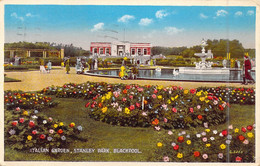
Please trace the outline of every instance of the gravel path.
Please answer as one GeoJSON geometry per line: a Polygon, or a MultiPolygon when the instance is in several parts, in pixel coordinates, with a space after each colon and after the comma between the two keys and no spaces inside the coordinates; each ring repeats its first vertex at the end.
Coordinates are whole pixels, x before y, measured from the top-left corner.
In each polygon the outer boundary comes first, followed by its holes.
{"type": "MultiPolygon", "coordinates": [[[[33,91],[40,90],[48,86],[53,85],[62,85],[66,83],[83,83],[88,81],[97,82],[102,82],[100,81],[111,83],[137,84],[144,85],[150,84],[167,86],[170,85],[182,86],[182,87],[187,89],[196,88],[202,86],[213,87],[225,85],[229,85],[226,83],[219,83],[197,82],[187,82],[173,81],[139,80],[123,80],[115,78],[98,77],[92,76],[83,75],[79,75],[75,73],[75,68],[71,68],[70,74],[66,74],[65,69],[59,69],[61,68],[50,71],[52,72],[48,74],[43,74],[38,71],[11,72],[5,72],[7,75],[7,77],[13,78],[21,80],[21,82],[12,82],[4,83],[4,90],[14,90],[33,91]]],[[[230,86],[240,87],[243,86],[239,83],[229,83],[230,86]]],[[[255,87],[255,85],[250,85],[244,86],[245,87],[255,87]]]]}

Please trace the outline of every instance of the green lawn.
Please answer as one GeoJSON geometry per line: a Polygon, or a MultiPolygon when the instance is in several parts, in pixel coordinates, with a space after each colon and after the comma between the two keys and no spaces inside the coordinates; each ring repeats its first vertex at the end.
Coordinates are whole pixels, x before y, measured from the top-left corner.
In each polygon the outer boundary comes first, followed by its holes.
{"type": "MultiPolygon", "coordinates": [[[[32,153],[21,151],[12,150],[8,145],[5,145],[5,160],[9,161],[42,160],[50,161],[48,160],[71,161],[154,161],[154,159],[156,148],[156,143],[163,139],[165,132],[167,131],[163,130],[159,132],[154,130],[153,128],[137,128],[114,126],[94,120],[88,117],[88,115],[84,106],[86,102],[82,99],[61,99],[57,98],[56,100],[60,102],[57,107],[45,110],[46,114],[67,123],[73,122],[77,125],[82,125],[83,131],[79,136],[88,139],[86,142],[77,140],[75,142],[71,143],[70,150],[77,148],[93,148],[97,150],[99,148],[106,148],[110,149],[110,153],[73,153],[61,154],[56,157],[52,157],[43,153],[32,153]],[[113,148],[130,148],[139,149],[141,153],[135,154],[113,153],[113,148]]],[[[229,124],[232,124],[236,126],[246,126],[255,122],[255,105],[247,105],[243,106],[239,105],[232,105],[230,109],[230,118],[229,124]]],[[[210,127],[219,130],[227,127],[228,123],[217,126],[210,127]]],[[[181,130],[175,130],[176,133],[181,130]]]]}
{"type": "Polygon", "coordinates": [[[21,80],[11,78],[7,77],[4,77],[4,82],[21,82],[21,80]]]}

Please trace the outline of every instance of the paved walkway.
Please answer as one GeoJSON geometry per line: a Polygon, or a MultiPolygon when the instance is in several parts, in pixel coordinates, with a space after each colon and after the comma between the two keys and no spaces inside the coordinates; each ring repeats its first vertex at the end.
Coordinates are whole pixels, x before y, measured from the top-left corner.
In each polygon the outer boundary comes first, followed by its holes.
{"type": "Polygon", "coordinates": [[[118,78],[94,77],[96,76],[79,75],[75,73],[75,68],[71,68],[70,74],[66,74],[65,69],[59,69],[53,70],[48,74],[43,74],[38,71],[13,72],[5,72],[7,75],[7,77],[13,78],[21,80],[21,82],[12,82],[4,83],[4,90],[14,90],[33,91],[40,90],[51,85],[58,85],[60,86],[66,83],[83,83],[88,81],[97,82],[102,82],[100,81],[111,83],[137,84],[144,85],[150,84],[153,85],[161,85],[165,86],[172,85],[181,86],[187,89],[196,88],[202,86],[212,87],[228,85],[238,87],[244,86],[245,87],[255,87],[255,85],[247,85],[245,86],[238,83],[229,83],[231,84],[223,83],[219,83],[197,82],[190,82],[172,81],[168,81],[146,80],[122,80],[118,78]]]}

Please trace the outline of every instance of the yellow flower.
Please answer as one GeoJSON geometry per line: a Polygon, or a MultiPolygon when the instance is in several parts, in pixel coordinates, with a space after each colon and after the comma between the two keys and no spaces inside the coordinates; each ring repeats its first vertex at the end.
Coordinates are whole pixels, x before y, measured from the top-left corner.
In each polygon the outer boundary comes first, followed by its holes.
{"type": "Polygon", "coordinates": [[[175,100],[174,97],[171,97],[171,100],[174,101],[175,100]]]}
{"type": "Polygon", "coordinates": [[[223,98],[219,97],[219,100],[222,101],[222,99],[223,98]]]}
{"type": "Polygon", "coordinates": [[[103,107],[102,110],[103,114],[104,113],[107,111],[107,107],[103,107]]]}
{"type": "Polygon", "coordinates": [[[205,99],[205,97],[200,97],[200,101],[204,101],[205,99]]]}
{"type": "Polygon", "coordinates": [[[239,131],[239,129],[237,128],[233,131],[236,133],[240,132],[239,131]]]}
{"type": "Polygon", "coordinates": [[[101,99],[104,101],[106,98],[104,95],[101,99]]]}
{"type": "Polygon", "coordinates": [[[31,135],[28,135],[27,138],[29,141],[33,138],[32,137],[31,135]]]}
{"type": "Polygon", "coordinates": [[[64,125],[62,121],[61,123],[60,121],[59,126],[63,126],[64,125]]]}
{"type": "Polygon", "coordinates": [[[162,99],[162,95],[158,95],[157,97],[158,99],[162,99]]]}
{"type": "Polygon", "coordinates": [[[202,91],[196,93],[197,96],[201,96],[201,92],[202,91]]]}
{"type": "Polygon", "coordinates": [[[191,140],[187,140],[186,142],[189,146],[191,144],[191,140]]]}
{"type": "Polygon", "coordinates": [[[178,95],[176,95],[175,98],[176,100],[178,97],[178,95]]]}
{"type": "Polygon", "coordinates": [[[210,132],[210,129],[205,129],[206,132],[210,132]]]}
{"type": "Polygon", "coordinates": [[[177,156],[177,158],[183,158],[183,153],[178,153],[177,156]]]}
{"type": "Polygon", "coordinates": [[[24,111],[23,114],[24,115],[28,116],[28,111],[24,111]]]}
{"type": "Polygon", "coordinates": [[[211,145],[212,144],[208,143],[207,142],[206,147],[210,147],[211,145]]]}
{"type": "Polygon", "coordinates": [[[126,57],[122,58],[126,61],[128,58],[126,57]]]}
{"type": "Polygon", "coordinates": [[[225,144],[221,144],[220,147],[222,149],[226,149],[226,145],[225,144]]]}
{"type": "Polygon", "coordinates": [[[57,128],[59,126],[56,124],[54,124],[54,128],[57,128]]]}
{"type": "Polygon", "coordinates": [[[250,138],[251,138],[255,135],[251,132],[250,132],[246,134],[248,135],[247,136],[250,138]]]}
{"type": "Polygon", "coordinates": [[[130,110],[127,108],[125,108],[125,112],[126,114],[130,114],[130,110]]]}
{"type": "Polygon", "coordinates": [[[171,100],[169,98],[167,101],[167,104],[171,104],[171,100]]]}
{"type": "Polygon", "coordinates": [[[206,103],[210,102],[208,101],[210,100],[205,100],[206,103]]]}
{"type": "Polygon", "coordinates": [[[243,95],[246,96],[246,94],[243,95]]]}
{"type": "Polygon", "coordinates": [[[161,85],[160,85],[156,88],[159,90],[160,90],[164,87],[161,85]]]}
{"type": "Polygon", "coordinates": [[[111,97],[111,95],[109,94],[108,95],[107,93],[106,98],[108,101],[111,97]]]}
{"type": "Polygon", "coordinates": [[[188,94],[189,91],[188,90],[184,90],[184,94],[188,94]]]}
{"type": "Polygon", "coordinates": [[[162,147],[163,144],[160,142],[158,142],[157,145],[157,147],[162,147]]]}

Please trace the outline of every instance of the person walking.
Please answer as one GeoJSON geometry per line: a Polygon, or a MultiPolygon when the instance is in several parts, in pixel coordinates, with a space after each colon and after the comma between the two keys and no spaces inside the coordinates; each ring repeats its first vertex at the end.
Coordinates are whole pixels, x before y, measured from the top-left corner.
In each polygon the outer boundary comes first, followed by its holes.
{"type": "Polygon", "coordinates": [[[47,73],[50,73],[50,71],[52,67],[52,62],[49,60],[47,64],[47,73]]]}
{"type": "Polygon", "coordinates": [[[251,68],[252,68],[250,60],[248,56],[244,56],[244,72],[243,83],[241,83],[247,85],[249,82],[253,84],[255,83],[255,82],[251,75],[251,68]]]}
{"type": "Polygon", "coordinates": [[[69,74],[70,69],[69,62],[69,58],[66,62],[66,71],[67,73],[65,74],[69,74]]]}

